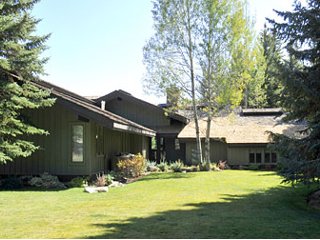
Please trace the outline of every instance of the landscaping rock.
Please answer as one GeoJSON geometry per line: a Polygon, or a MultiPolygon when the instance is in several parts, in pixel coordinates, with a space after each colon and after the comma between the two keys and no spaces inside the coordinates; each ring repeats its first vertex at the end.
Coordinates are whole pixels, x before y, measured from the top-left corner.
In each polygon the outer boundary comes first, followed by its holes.
{"type": "Polygon", "coordinates": [[[104,192],[108,192],[109,188],[107,186],[103,187],[88,186],[87,185],[84,189],[85,192],[92,193],[104,192]]]}
{"type": "Polygon", "coordinates": [[[117,181],[112,181],[112,183],[107,187],[121,187],[126,186],[122,183],[117,181]]]}
{"type": "Polygon", "coordinates": [[[307,201],[308,205],[313,208],[320,209],[320,189],[312,193],[308,196],[307,201]]]}

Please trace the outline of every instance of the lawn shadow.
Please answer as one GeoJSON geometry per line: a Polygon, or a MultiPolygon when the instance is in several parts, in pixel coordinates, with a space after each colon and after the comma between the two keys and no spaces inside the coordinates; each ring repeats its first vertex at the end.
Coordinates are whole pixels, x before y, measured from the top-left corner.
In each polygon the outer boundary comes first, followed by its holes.
{"type": "Polygon", "coordinates": [[[263,172],[257,176],[279,176],[279,174],[275,171],[265,171],[267,172],[263,172]]]}
{"type": "Polygon", "coordinates": [[[137,182],[145,181],[156,180],[176,179],[185,178],[191,178],[195,176],[193,173],[178,173],[174,172],[170,173],[164,173],[160,172],[162,173],[152,173],[143,177],[143,178],[138,179],[137,182]]]}
{"type": "Polygon", "coordinates": [[[49,188],[33,187],[28,186],[26,187],[19,188],[13,189],[4,189],[0,188],[0,192],[56,192],[63,191],[71,189],[72,188],[49,188]]]}
{"type": "Polygon", "coordinates": [[[221,195],[221,202],[207,202],[196,204],[187,204],[183,206],[182,210],[173,210],[164,212],[160,212],[152,216],[144,218],[131,218],[123,222],[114,222],[109,224],[99,223],[94,225],[105,230],[103,235],[84,236],[86,238],[111,238],[113,239],[126,238],[196,238],[200,239],[207,238],[318,238],[320,235],[320,212],[307,208],[305,201],[305,197],[308,191],[304,188],[294,189],[290,187],[279,187],[270,189],[266,191],[248,195],[221,195]]]}

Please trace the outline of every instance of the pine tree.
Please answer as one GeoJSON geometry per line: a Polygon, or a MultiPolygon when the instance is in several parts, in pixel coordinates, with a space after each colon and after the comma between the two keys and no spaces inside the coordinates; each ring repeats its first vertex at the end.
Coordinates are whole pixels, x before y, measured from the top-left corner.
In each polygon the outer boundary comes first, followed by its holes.
{"type": "Polygon", "coordinates": [[[299,139],[293,139],[280,135],[274,135],[275,144],[275,149],[280,153],[281,157],[280,161],[281,171],[286,180],[293,183],[302,182],[319,181],[320,173],[320,27],[320,2],[317,0],[308,0],[304,6],[300,2],[296,1],[292,12],[281,12],[277,11],[277,14],[284,19],[284,22],[278,23],[274,21],[270,20],[278,38],[284,42],[289,56],[278,66],[283,80],[283,85],[282,102],[286,110],[289,112],[287,120],[301,120],[306,121],[307,125],[304,137],[299,139]]]}
{"type": "Polygon", "coordinates": [[[18,157],[26,157],[32,154],[38,147],[33,143],[27,140],[26,136],[36,134],[49,134],[45,130],[35,127],[23,114],[26,110],[52,106],[55,100],[49,97],[50,93],[36,87],[32,82],[39,81],[39,76],[44,73],[43,67],[47,60],[39,55],[47,48],[44,44],[50,35],[41,36],[37,36],[33,34],[39,21],[33,18],[29,13],[38,0],[2,0],[0,3],[0,163],[5,163],[13,160],[18,157]]]}
{"type": "Polygon", "coordinates": [[[263,87],[266,92],[266,107],[281,107],[280,96],[282,89],[282,85],[280,77],[281,75],[277,66],[277,65],[281,60],[281,45],[274,32],[273,32],[265,26],[261,34],[261,41],[263,48],[263,53],[266,65],[264,76],[265,79],[263,87]]]}

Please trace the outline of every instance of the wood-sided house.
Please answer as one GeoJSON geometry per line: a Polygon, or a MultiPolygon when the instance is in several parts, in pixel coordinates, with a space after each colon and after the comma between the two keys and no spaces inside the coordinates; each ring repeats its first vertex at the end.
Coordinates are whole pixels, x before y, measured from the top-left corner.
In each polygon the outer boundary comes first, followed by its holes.
{"type": "Polygon", "coordinates": [[[17,159],[4,165],[0,165],[0,174],[5,175],[13,174],[20,175],[33,175],[45,172],[56,175],[88,175],[102,171],[106,171],[112,167],[110,161],[120,152],[141,153],[148,159],[150,139],[156,135],[156,131],[129,120],[116,114],[98,107],[95,102],[47,82],[42,81],[34,84],[38,87],[51,90],[51,96],[57,99],[53,107],[29,111],[25,113],[25,117],[37,126],[49,131],[49,136],[32,136],[30,139],[42,148],[26,159],[17,159]]]}
{"type": "MultiPolygon", "coordinates": [[[[305,125],[296,123],[288,124],[282,122],[283,114],[281,109],[244,109],[238,114],[232,114],[228,116],[213,118],[211,126],[210,137],[211,141],[210,150],[211,161],[217,162],[220,160],[227,160],[229,165],[233,166],[250,165],[276,165],[278,155],[267,147],[271,142],[269,132],[285,134],[290,137],[300,137],[299,131],[305,129],[305,125]]],[[[195,136],[195,129],[194,122],[190,122],[178,135],[180,142],[186,143],[186,163],[193,164],[196,149],[195,136]]],[[[206,127],[207,123],[205,119],[199,121],[201,139],[204,139],[206,134],[206,127]]]]}
{"type": "Polygon", "coordinates": [[[153,141],[148,145],[150,146],[149,153],[149,159],[158,161],[165,160],[169,162],[179,160],[177,159],[185,160],[185,143],[180,143],[177,137],[180,132],[186,125],[189,121],[189,119],[181,115],[174,113],[166,113],[163,108],[152,104],[137,98],[126,92],[121,90],[117,90],[94,100],[97,106],[105,105],[105,109],[109,111],[139,124],[155,131],[157,135],[152,139],[153,141]]]}

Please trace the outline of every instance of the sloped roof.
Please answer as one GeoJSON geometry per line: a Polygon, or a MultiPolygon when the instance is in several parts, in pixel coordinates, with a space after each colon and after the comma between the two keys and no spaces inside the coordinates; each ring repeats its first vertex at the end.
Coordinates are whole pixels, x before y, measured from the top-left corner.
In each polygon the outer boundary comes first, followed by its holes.
{"type": "MultiPolygon", "coordinates": [[[[141,99],[135,97],[131,94],[127,92],[120,89],[118,90],[116,90],[110,93],[100,97],[94,100],[96,103],[97,104],[101,102],[102,100],[107,101],[109,101],[117,98],[120,97],[129,101],[135,102],[141,105],[142,106],[147,106],[151,108],[157,110],[155,111],[160,111],[164,113],[164,111],[162,107],[152,104],[141,99]]],[[[189,119],[186,117],[180,114],[176,113],[168,113],[168,116],[171,118],[186,124],[189,122],[189,119]]]]}
{"type": "MultiPolygon", "coordinates": [[[[305,129],[305,125],[301,124],[289,124],[281,122],[281,117],[267,116],[240,116],[232,114],[226,117],[217,117],[212,120],[210,135],[211,139],[222,139],[231,144],[237,144],[270,143],[268,131],[269,132],[284,134],[289,137],[297,137],[301,136],[298,131],[305,129]]],[[[178,136],[178,138],[185,139],[190,139],[195,138],[195,125],[193,120],[182,130],[178,136]]],[[[207,122],[204,118],[199,121],[200,133],[201,138],[205,138],[206,134],[207,122]]]]}
{"type": "Polygon", "coordinates": [[[52,95],[56,96],[60,100],[61,100],[68,106],[78,111],[88,117],[98,121],[100,123],[105,123],[108,127],[119,130],[126,131],[149,136],[155,136],[155,131],[133,122],[129,120],[108,111],[95,106],[95,102],[79,95],[62,88],[50,83],[43,81],[40,81],[32,83],[39,88],[50,90],[52,95]]]}

